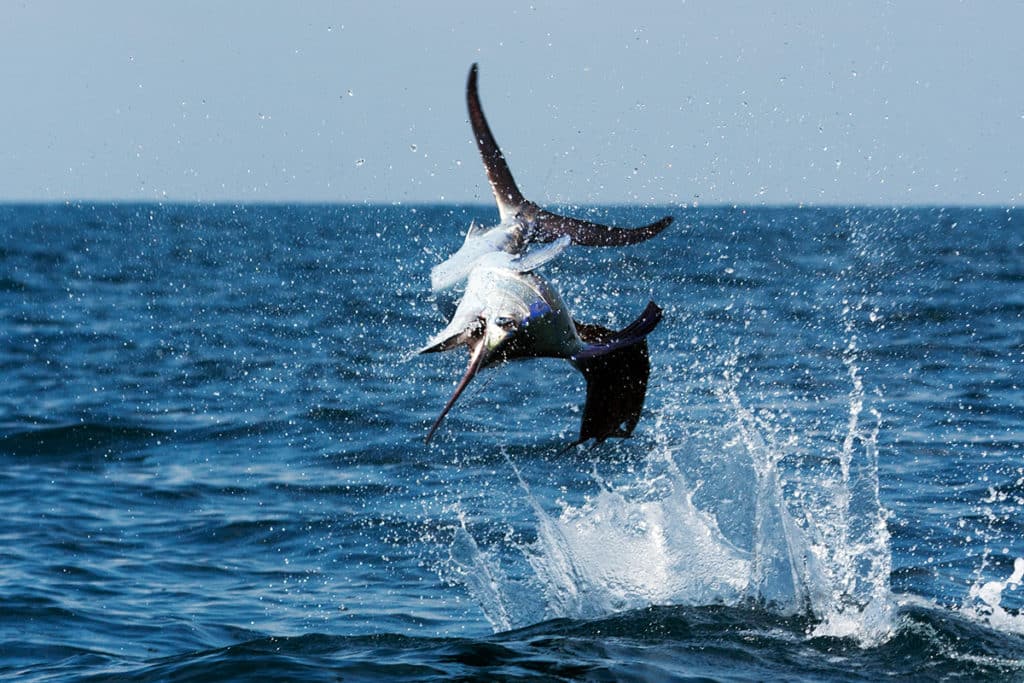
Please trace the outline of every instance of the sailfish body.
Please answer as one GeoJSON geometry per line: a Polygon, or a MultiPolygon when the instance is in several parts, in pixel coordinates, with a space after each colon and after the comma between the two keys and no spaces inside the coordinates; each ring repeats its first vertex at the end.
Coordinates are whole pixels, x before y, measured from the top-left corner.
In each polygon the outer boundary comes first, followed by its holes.
{"type": "Polygon", "coordinates": [[[524,197],[517,186],[502,152],[491,131],[479,100],[477,85],[477,65],[473,64],[469,72],[466,93],[470,122],[500,214],[500,224],[486,229],[471,227],[461,248],[446,261],[434,267],[431,273],[432,290],[437,293],[453,288],[465,280],[477,262],[488,253],[499,251],[521,256],[532,244],[548,243],[567,236],[572,244],[588,246],[624,246],[644,241],[658,234],[674,220],[670,215],[648,225],[632,229],[607,226],[549,212],[524,197]]]}
{"type": "Polygon", "coordinates": [[[636,426],[643,406],[649,372],[646,336],[661,320],[661,310],[652,302],[634,323],[617,332],[599,326],[576,323],[558,294],[543,277],[532,271],[555,256],[569,244],[569,237],[563,237],[553,244],[524,257],[514,257],[504,252],[493,252],[481,257],[469,274],[465,293],[449,325],[422,348],[419,353],[439,352],[462,346],[469,347],[470,359],[466,372],[427,435],[428,441],[471,380],[482,368],[511,360],[536,357],[565,358],[583,374],[587,382],[587,395],[578,444],[593,438],[600,442],[610,437],[629,437],[636,426]]]}

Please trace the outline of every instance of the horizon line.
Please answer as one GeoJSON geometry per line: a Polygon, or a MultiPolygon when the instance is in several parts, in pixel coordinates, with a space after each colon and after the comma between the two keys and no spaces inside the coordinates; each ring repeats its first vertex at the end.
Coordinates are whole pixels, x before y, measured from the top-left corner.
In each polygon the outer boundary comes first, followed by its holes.
{"type": "MultiPolygon", "coordinates": [[[[449,207],[467,209],[497,209],[493,203],[446,201],[379,201],[305,200],[173,199],[8,199],[0,198],[0,207],[37,206],[171,206],[212,207],[216,206],[267,207],[301,206],[372,207],[395,207],[426,208],[449,207]]],[[[818,203],[811,202],[745,203],[735,202],[639,203],[633,202],[584,204],[553,202],[547,206],[587,212],[594,211],[628,209],[670,209],[685,210],[716,209],[843,209],[851,208],[884,210],[929,209],[967,209],[1018,210],[1024,207],[1015,203],[992,203],[984,202],[943,204],[930,202],[914,203],[828,202],[818,203]]]]}

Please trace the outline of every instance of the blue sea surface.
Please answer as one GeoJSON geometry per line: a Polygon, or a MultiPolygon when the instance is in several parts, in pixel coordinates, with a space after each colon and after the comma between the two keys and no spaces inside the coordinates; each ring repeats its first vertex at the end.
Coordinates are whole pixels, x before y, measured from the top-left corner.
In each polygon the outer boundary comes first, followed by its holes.
{"type": "Polygon", "coordinates": [[[578,319],[623,327],[654,299],[666,314],[650,338],[651,378],[645,411],[633,438],[564,450],[578,432],[585,385],[569,364],[555,359],[509,363],[482,372],[427,446],[422,440],[465,368],[466,353],[413,354],[446,323],[429,293],[429,268],[459,247],[468,224],[496,222],[493,207],[47,204],[0,207],[0,677],[21,680],[860,680],[1024,680],[1024,220],[1022,209],[625,207],[565,211],[603,222],[634,226],[673,213],[677,222],[654,240],[623,249],[572,248],[543,270],[578,319]]]}

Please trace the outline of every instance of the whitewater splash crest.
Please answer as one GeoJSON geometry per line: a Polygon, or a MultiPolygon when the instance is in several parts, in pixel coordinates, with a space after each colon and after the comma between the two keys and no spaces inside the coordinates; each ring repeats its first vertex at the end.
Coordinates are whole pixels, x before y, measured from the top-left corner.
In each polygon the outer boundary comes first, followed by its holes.
{"type": "Polygon", "coordinates": [[[881,416],[870,410],[873,424],[863,427],[864,390],[857,366],[855,342],[843,356],[851,383],[845,431],[829,451],[818,454],[819,466],[789,475],[801,485],[787,488],[783,464],[798,439],[781,437],[782,429],[767,416],[746,408],[740,395],[741,374],[731,359],[716,392],[726,418],[717,436],[722,450],[701,454],[722,464],[733,486],[717,489],[712,481],[692,482],[679,465],[678,406],[667,405],[657,413],[653,432],[660,435],[632,481],[611,485],[593,473],[600,490],[575,507],[564,503],[556,515],[544,510],[511,460],[520,486],[536,520],[536,540],[523,544],[506,539],[504,547],[481,548],[463,517],[450,550],[449,573],[471,593],[497,632],[559,617],[590,619],[654,605],[745,605],[784,614],[808,616],[813,626],[808,635],[851,637],[868,646],[886,641],[894,631],[895,606],[889,587],[891,560],[885,510],[879,501],[877,440],[881,416]],[[514,570],[506,565],[510,551],[524,557],[530,571],[514,570]],[[753,504],[737,504],[736,495],[753,495],[753,504]]]}

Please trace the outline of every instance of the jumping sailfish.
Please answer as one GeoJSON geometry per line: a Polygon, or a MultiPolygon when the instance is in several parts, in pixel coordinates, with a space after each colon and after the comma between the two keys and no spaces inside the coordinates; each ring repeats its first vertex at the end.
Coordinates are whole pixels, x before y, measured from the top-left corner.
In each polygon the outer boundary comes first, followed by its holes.
{"type": "Polygon", "coordinates": [[[670,215],[638,229],[612,227],[552,213],[525,199],[519,190],[484,115],[477,92],[477,65],[470,68],[466,92],[470,123],[500,212],[500,224],[487,229],[471,226],[464,244],[454,255],[431,270],[432,289],[437,295],[465,282],[465,290],[448,325],[419,351],[426,354],[467,346],[471,357],[464,375],[426,436],[428,443],[463,391],[482,368],[516,359],[543,357],[565,358],[584,375],[588,388],[578,440],[573,445],[593,439],[599,443],[610,437],[629,437],[638,423],[644,403],[650,368],[646,337],[661,320],[662,310],[651,301],[635,321],[618,332],[598,325],[575,322],[556,290],[536,271],[572,244],[590,246],[621,246],[639,243],[658,234],[672,222],[670,215]]]}
{"type": "Polygon", "coordinates": [[[469,274],[465,293],[450,323],[421,349],[420,353],[440,352],[463,346],[469,347],[470,359],[464,375],[425,438],[429,441],[446,415],[473,378],[482,368],[509,360],[542,357],[564,358],[583,374],[588,385],[578,444],[595,438],[599,443],[610,437],[630,437],[637,423],[643,407],[649,373],[649,360],[646,337],[661,320],[662,310],[651,301],[639,318],[622,330],[613,331],[599,325],[575,323],[558,294],[547,281],[534,271],[555,256],[569,244],[569,237],[563,237],[550,246],[535,249],[529,256],[515,257],[503,252],[492,252],[483,256],[469,274]]]}

